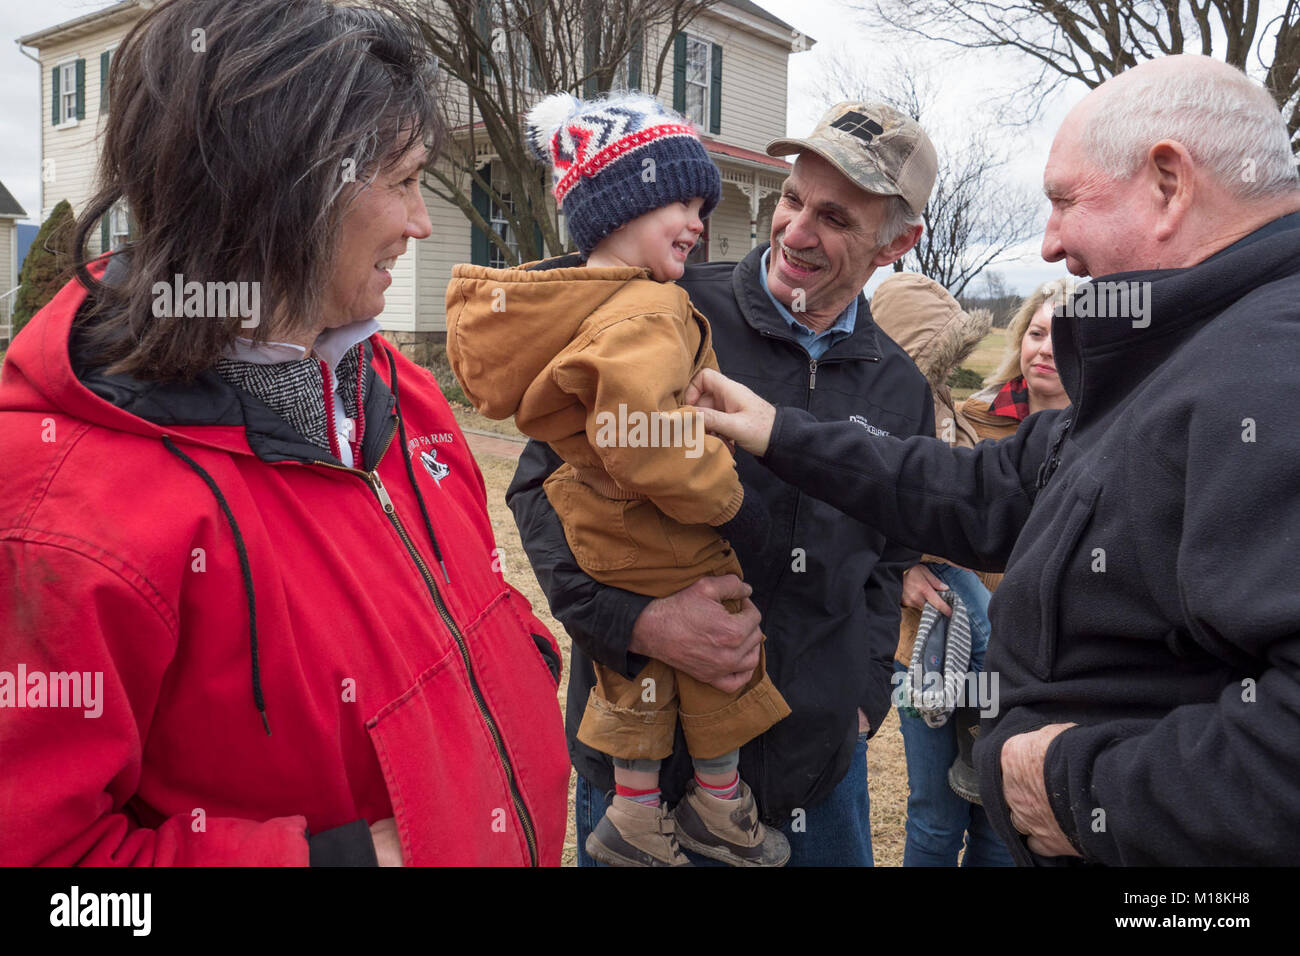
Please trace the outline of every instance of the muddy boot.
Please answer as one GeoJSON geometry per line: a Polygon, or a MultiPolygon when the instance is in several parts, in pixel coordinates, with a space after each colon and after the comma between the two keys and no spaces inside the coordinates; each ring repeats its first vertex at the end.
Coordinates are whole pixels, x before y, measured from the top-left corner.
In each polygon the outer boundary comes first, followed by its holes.
{"type": "Polygon", "coordinates": [[[609,808],[586,840],[585,850],[594,860],[616,867],[642,867],[691,866],[690,862],[682,852],[675,836],[673,819],[664,806],[653,807],[641,804],[624,796],[615,796],[609,808]]]}
{"type": "Polygon", "coordinates": [[[682,846],[689,850],[734,866],[783,866],[789,860],[790,848],[785,836],[778,831],[764,826],[758,819],[757,807],[750,788],[741,780],[735,800],[721,800],[701,790],[693,778],[688,784],[686,795],[674,810],[677,836],[682,846]]]}
{"type": "Polygon", "coordinates": [[[964,799],[976,805],[982,805],[978,786],[979,782],[972,758],[974,742],[979,735],[979,722],[978,709],[971,707],[959,707],[954,711],[953,720],[959,751],[948,772],[948,781],[952,790],[964,799]]]}

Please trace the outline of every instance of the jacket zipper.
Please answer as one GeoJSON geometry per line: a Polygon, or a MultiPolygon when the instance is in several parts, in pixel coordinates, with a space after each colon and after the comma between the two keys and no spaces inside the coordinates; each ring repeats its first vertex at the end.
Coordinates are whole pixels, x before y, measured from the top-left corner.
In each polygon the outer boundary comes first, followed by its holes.
{"type": "Polygon", "coordinates": [[[514,809],[523,828],[529,851],[530,865],[538,866],[538,851],[534,827],[521,795],[514,769],[506,753],[500,732],[477,683],[466,643],[462,634],[442,599],[438,586],[427,565],[414,546],[378,474],[378,465],[389,449],[396,431],[396,417],[394,417],[385,444],[376,461],[375,470],[369,472],[359,469],[325,463],[317,463],[328,467],[353,473],[366,480],[424,579],[438,614],[454,639],[465,667],[472,696],[483,720],[489,731],[506,774],[514,809]]]}

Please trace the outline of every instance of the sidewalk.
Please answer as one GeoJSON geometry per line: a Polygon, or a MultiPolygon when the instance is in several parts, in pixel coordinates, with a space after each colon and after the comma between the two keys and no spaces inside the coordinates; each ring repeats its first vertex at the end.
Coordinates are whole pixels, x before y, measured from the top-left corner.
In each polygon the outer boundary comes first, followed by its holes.
{"type": "Polygon", "coordinates": [[[462,428],[468,445],[474,457],[488,456],[517,461],[525,447],[526,439],[510,437],[477,429],[462,428]]]}

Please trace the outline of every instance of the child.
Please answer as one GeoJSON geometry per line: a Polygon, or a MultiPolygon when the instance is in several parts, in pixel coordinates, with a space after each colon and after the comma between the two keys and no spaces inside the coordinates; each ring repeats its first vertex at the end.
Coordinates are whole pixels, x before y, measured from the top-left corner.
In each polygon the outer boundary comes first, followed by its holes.
{"type": "MultiPolygon", "coordinates": [[[[757,554],[766,538],[766,509],[740,483],[729,451],[679,399],[702,367],[717,368],[708,323],[674,284],[721,193],[720,175],[690,125],[645,94],[623,93],[585,103],[565,93],[549,96],[528,113],[529,146],[552,166],[555,196],[580,253],[504,271],[458,264],[447,291],[447,350],[455,374],[478,411],[492,418],[514,417],[520,431],[548,443],[565,462],[544,484],[575,558],[599,582],[656,597],[671,595],[706,575],[742,574],[728,537],[757,554]]],[[[790,855],[784,835],[761,825],[753,795],[738,775],[739,748],[791,712],[767,676],[761,651],[759,664],[746,686],[728,695],[654,659],[631,680],[601,665],[577,735],[580,741],[614,758],[616,797],[585,845],[592,858],[616,866],[688,865],[680,845],[733,865],[780,866],[790,855]],[[696,775],[671,816],[660,803],[659,762],[671,753],[679,716],[696,775]]]]}

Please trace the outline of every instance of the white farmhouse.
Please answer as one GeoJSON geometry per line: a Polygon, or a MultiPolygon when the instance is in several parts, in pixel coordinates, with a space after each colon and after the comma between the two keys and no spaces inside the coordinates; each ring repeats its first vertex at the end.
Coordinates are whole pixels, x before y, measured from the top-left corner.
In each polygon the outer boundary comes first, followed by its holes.
{"type": "MultiPolygon", "coordinates": [[[[786,134],[787,60],[792,53],[810,48],[814,41],[750,0],[718,0],[674,38],[659,99],[686,114],[703,134],[703,142],[722,172],[723,198],[710,220],[696,259],[738,259],[766,238],[779,187],[791,166],[762,152],[766,142],[786,134]]],[[[76,215],[93,193],[99,131],[112,109],[104,84],[117,45],[155,0],[122,0],[103,9],[19,38],[19,44],[38,50],[41,74],[42,221],[60,200],[67,199],[76,215]]],[[[433,236],[412,244],[395,266],[381,321],[388,335],[418,361],[427,361],[430,348],[445,339],[444,294],[454,263],[506,264],[499,248],[473,227],[457,208],[426,192],[433,236]]],[[[94,251],[117,247],[130,238],[130,211],[122,205],[103,219],[94,251]]],[[[642,43],[644,64],[629,64],[625,72],[628,86],[635,86],[666,38],[648,35],[642,43]]],[[[471,189],[473,200],[510,246],[514,239],[487,195],[471,189]]],[[[494,154],[483,150],[478,155],[490,175],[494,154]]],[[[471,131],[462,127],[451,135],[467,137],[471,131]]]]}

